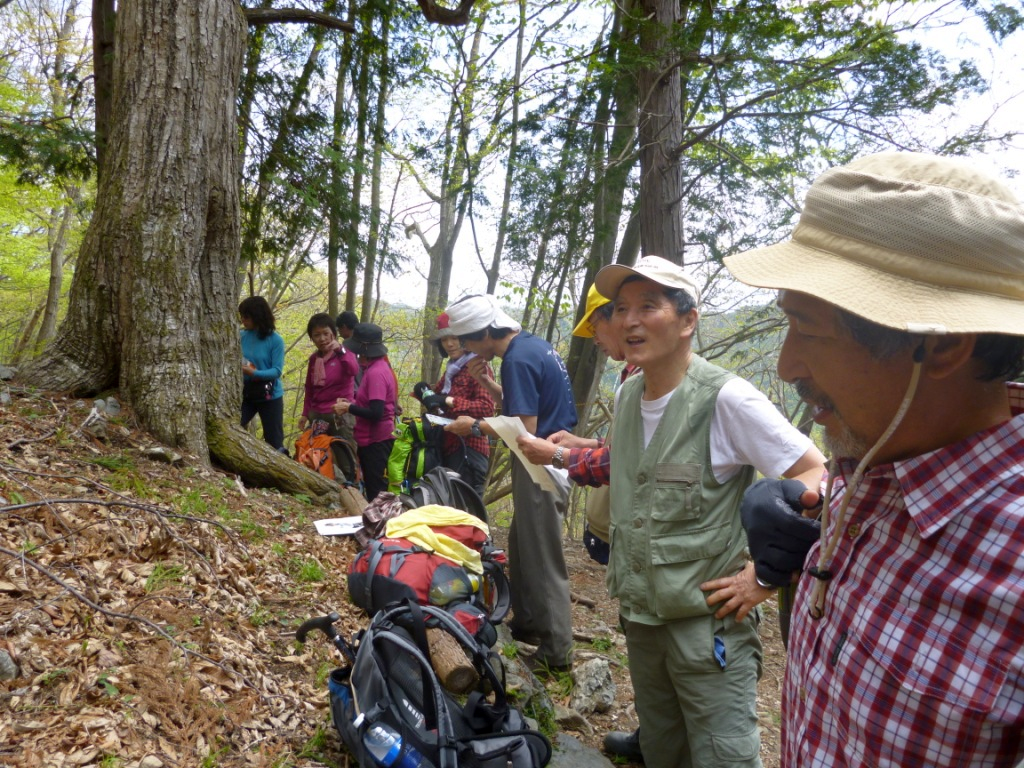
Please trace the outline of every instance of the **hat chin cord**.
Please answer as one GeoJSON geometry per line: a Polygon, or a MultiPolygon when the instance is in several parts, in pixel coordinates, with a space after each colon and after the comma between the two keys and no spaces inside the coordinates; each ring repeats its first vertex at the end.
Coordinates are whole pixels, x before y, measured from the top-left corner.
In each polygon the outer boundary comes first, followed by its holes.
{"type": "Polygon", "coordinates": [[[860,461],[844,491],[833,529],[829,535],[829,519],[833,482],[837,472],[837,464],[834,456],[831,461],[822,506],[820,534],[821,543],[817,565],[809,568],[807,572],[816,579],[812,589],[810,604],[808,611],[812,619],[820,620],[825,613],[828,584],[833,575],[829,567],[842,534],[850,501],[872,459],[887,442],[903,420],[914,398],[919,382],[925,351],[923,341],[915,350],[913,357],[914,364],[907,390],[899,407],[885,431],[860,461]]]}

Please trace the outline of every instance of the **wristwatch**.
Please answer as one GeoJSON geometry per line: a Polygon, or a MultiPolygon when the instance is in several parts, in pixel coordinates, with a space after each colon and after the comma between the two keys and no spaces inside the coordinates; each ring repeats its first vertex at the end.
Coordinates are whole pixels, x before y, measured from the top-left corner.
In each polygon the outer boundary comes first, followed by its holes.
{"type": "Polygon", "coordinates": [[[768,590],[774,590],[778,588],[770,584],[763,581],[755,574],[755,579],[758,585],[762,588],[768,590]]]}
{"type": "Polygon", "coordinates": [[[552,457],[551,462],[552,466],[559,469],[564,469],[563,457],[564,451],[564,447],[559,445],[556,449],[552,457]]]}
{"type": "Polygon", "coordinates": [[[480,425],[481,423],[479,419],[474,421],[471,428],[471,432],[473,436],[478,437],[482,437],[483,435],[480,425]]]}

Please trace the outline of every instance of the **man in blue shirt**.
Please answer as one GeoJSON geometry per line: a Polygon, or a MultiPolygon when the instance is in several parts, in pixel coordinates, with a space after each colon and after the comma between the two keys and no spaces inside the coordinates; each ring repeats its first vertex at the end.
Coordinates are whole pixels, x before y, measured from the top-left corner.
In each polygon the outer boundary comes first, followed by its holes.
{"type": "MultiPolygon", "coordinates": [[[[509,573],[512,590],[512,637],[538,647],[528,661],[533,670],[550,672],[567,669],[571,661],[572,632],[569,581],[561,544],[563,519],[568,497],[568,478],[556,476],[557,491],[553,493],[540,490],[519,460],[513,457],[512,484],[514,515],[509,530],[509,573]]],[[[521,325],[502,310],[491,294],[468,297],[446,308],[452,332],[460,338],[466,348],[478,356],[469,363],[471,373],[482,377],[482,367],[496,356],[502,359],[500,371],[501,386],[493,393],[501,397],[503,415],[519,417],[529,433],[546,437],[560,430],[570,430],[578,423],[571,385],[563,361],[548,342],[522,330],[521,325]]],[[[461,435],[495,434],[485,423],[463,415],[445,429],[461,435]]]]}

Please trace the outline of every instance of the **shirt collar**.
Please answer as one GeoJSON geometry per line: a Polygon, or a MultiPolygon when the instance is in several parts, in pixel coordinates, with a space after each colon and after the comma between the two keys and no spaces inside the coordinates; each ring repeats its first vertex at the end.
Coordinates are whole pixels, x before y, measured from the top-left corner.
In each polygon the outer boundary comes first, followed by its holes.
{"type": "MultiPolygon", "coordinates": [[[[972,467],[983,466],[989,453],[1002,447],[1024,442],[1024,384],[1008,382],[1007,387],[1011,413],[1010,420],[960,441],[912,458],[871,468],[865,475],[863,482],[888,478],[897,481],[907,511],[917,527],[921,536],[926,539],[939,531],[966,507],[990,491],[991,477],[985,473],[971,471],[972,467]],[[936,504],[936,496],[952,495],[955,491],[956,504],[936,504]]],[[[852,476],[857,462],[843,459],[840,463],[840,470],[845,480],[852,476]]]]}

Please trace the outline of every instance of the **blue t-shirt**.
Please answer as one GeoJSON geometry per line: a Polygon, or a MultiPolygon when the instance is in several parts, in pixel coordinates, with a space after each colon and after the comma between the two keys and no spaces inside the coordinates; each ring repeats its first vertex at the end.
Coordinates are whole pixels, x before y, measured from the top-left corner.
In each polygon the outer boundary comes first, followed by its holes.
{"type": "Polygon", "coordinates": [[[513,337],[503,357],[500,370],[503,393],[502,413],[511,416],[537,416],[537,436],[546,437],[560,430],[571,430],[578,422],[571,383],[564,362],[548,342],[524,331],[513,337]]]}
{"type": "Polygon", "coordinates": [[[242,329],[240,333],[242,355],[243,359],[249,360],[257,369],[251,378],[262,380],[274,380],[273,399],[283,397],[283,386],[280,380],[282,376],[285,356],[285,347],[283,339],[276,331],[261,340],[256,330],[248,330],[242,329]]]}

